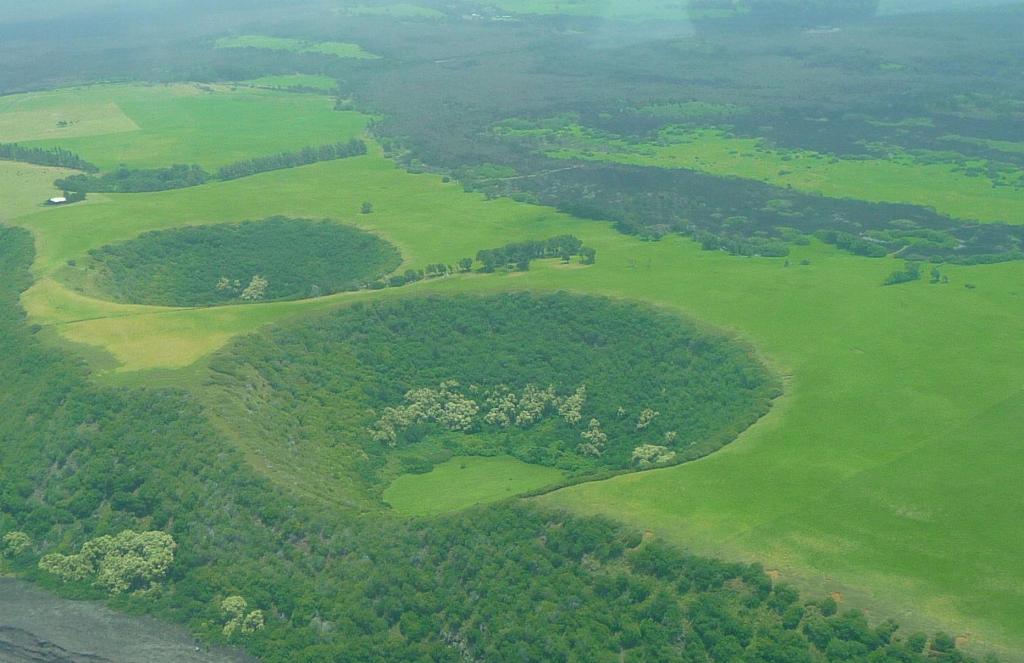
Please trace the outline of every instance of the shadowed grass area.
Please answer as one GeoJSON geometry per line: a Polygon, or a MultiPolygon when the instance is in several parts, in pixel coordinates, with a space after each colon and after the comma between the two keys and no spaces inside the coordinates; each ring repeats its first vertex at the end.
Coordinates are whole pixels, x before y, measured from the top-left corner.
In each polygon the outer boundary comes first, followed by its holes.
{"type": "Polygon", "coordinates": [[[458,456],[436,466],[428,473],[403,475],[395,480],[383,493],[384,499],[397,513],[414,516],[427,516],[454,511],[478,504],[496,501],[559,482],[563,475],[556,469],[526,463],[507,456],[486,457],[470,456],[458,456]]]}

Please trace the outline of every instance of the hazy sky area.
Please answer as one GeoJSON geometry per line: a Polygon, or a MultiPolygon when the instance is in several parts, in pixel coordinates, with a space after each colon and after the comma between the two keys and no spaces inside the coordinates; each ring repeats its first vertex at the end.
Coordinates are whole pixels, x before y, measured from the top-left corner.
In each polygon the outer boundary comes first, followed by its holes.
{"type": "MultiPolygon", "coordinates": [[[[38,2],[28,3],[23,0],[0,0],[0,23],[43,20],[72,13],[85,14],[91,11],[104,10],[120,6],[128,6],[137,9],[148,6],[165,8],[169,5],[178,4],[185,8],[194,0],[133,0],[129,3],[122,0],[42,0],[38,2]]],[[[1016,4],[1006,0],[882,0],[880,10],[881,14],[893,14],[925,11],[1016,4]]],[[[630,6],[636,0],[612,0],[608,3],[610,15],[623,15],[623,11],[614,7],[630,6]]],[[[204,7],[237,4],[232,2],[201,2],[204,7]]],[[[359,0],[346,1],[329,3],[340,6],[361,4],[359,0]]],[[[294,4],[317,5],[321,0],[314,0],[309,2],[294,2],[294,4]]],[[[264,5],[268,3],[257,0],[251,4],[264,5]]]]}
{"type": "Polygon", "coordinates": [[[885,14],[892,14],[935,10],[978,7],[1015,4],[1006,0],[882,0],[879,12],[885,14]]]}

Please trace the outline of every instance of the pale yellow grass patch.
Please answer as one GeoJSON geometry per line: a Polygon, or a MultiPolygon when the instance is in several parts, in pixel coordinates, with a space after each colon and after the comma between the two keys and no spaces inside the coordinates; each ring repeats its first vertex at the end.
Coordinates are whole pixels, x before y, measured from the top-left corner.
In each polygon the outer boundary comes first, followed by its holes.
{"type": "Polygon", "coordinates": [[[141,129],[115,102],[78,104],[66,103],[48,107],[0,112],[0,142],[12,142],[92,136],[135,131],[141,129]]]}

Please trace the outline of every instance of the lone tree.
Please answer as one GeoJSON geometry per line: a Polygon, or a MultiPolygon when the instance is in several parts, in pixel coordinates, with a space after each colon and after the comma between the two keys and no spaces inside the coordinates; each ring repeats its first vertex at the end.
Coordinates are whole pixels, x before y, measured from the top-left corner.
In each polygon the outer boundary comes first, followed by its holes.
{"type": "Polygon", "coordinates": [[[363,202],[361,206],[361,214],[370,214],[373,210],[373,206],[371,202],[363,202]]]}

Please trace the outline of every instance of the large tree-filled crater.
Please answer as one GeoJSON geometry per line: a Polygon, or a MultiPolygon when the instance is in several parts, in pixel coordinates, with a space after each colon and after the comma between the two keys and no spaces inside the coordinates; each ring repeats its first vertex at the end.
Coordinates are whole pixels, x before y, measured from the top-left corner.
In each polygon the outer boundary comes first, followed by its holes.
{"type": "Polygon", "coordinates": [[[213,408],[245,442],[257,439],[275,475],[313,485],[309,473],[320,474],[327,491],[345,497],[377,495],[387,481],[403,473],[422,473],[456,455],[511,456],[527,463],[557,468],[570,477],[675,463],[705,455],[728,443],[766,411],[779,386],[746,348],[721,335],[699,329],[679,316],[644,306],[588,296],[516,293],[497,296],[424,297],[354,305],[304,322],[263,332],[239,340],[213,360],[213,408]]]}
{"type": "Polygon", "coordinates": [[[402,258],[394,246],[370,233],[330,221],[272,217],[261,221],[186,227],[145,233],[134,239],[92,250],[84,264],[75,268],[79,280],[89,284],[89,290],[119,302],[171,306],[204,306],[313,297],[358,288],[397,268],[402,258]]]}

